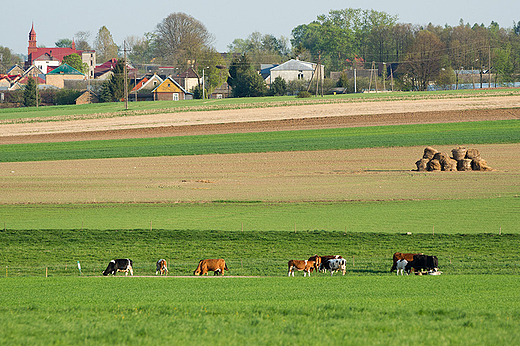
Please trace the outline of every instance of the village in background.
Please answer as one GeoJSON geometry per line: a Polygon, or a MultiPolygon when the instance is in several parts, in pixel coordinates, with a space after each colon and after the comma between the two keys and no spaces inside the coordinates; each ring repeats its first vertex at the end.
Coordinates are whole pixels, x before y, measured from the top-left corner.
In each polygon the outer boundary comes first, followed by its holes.
{"type": "MultiPolygon", "coordinates": [[[[420,28],[398,23],[393,26],[407,28],[414,37],[408,37],[406,42],[390,42],[387,48],[380,50],[378,59],[367,60],[369,53],[327,52],[310,39],[319,23],[319,30],[324,30],[327,19],[294,28],[291,40],[253,33],[246,39],[237,39],[229,46],[229,52],[219,53],[212,48],[207,33],[201,34],[200,43],[204,48],[191,52],[196,43],[190,42],[174,47],[160,41],[161,30],[167,27],[167,21],[188,18],[205,30],[204,25],[192,17],[181,13],[173,13],[160,23],[153,39],[135,39],[118,47],[113,41],[106,26],[100,29],[95,47],[102,47],[101,51],[92,49],[87,42],[63,39],[55,43],[56,47],[37,46],[35,23],[29,30],[27,55],[17,56],[4,47],[0,54],[0,108],[10,107],[128,101],[142,101],[206,99],[220,99],[232,97],[291,95],[309,96],[314,95],[373,92],[490,88],[504,86],[518,86],[517,80],[520,61],[520,40],[516,40],[506,56],[491,43],[493,30],[520,36],[520,24],[512,29],[499,28],[497,22],[488,27],[460,23],[459,27],[452,28],[452,35],[459,29],[479,34],[478,46],[461,43],[449,52],[458,52],[450,55],[438,38],[438,27],[420,28]],[[155,49],[148,48],[139,57],[138,50],[155,43],[155,49]],[[102,45],[98,44],[102,35],[110,41],[102,45]],[[107,53],[107,46],[112,46],[112,53],[107,53]],[[156,52],[158,57],[151,56],[150,52],[156,52]],[[17,62],[8,66],[9,61],[17,62]]],[[[331,10],[330,19],[338,14],[331,10]]],[[[333,38],[340,43],[342,36],[333,38]]],[[[321,47],[327,47],[327,43],[321,43],[321,47]]]]}

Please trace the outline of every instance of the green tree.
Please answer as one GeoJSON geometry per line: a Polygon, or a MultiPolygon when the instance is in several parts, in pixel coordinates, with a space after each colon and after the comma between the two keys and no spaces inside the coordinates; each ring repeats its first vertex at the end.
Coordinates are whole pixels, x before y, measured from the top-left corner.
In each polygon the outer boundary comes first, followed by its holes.
{"type": "Polygon", "coordinates": [[[110,89],[109,81],[107,80],[102,84],[101,89],[99,95],[99,97],[100,101],[104,103],[108,102],[112,102],[113,98],[112,93],[110,89]]]}
{"type": "Polygon", "coordinates": [[[6,73],[9,68],[16,64],[21,64],[21,58],[17,55],[15,54],[7,47],[0,46],[0,73],[6,73]]]}
{"type": "Polygon", "coordinates": [[[62,89],[58,91],[57,90],[55,97],[55,101],[57,105],[62,105],[75,104],[76,99],[81,95],[81,92],[77,90],[71,89],[62,89]]]}
{"type": "Polygon", "coordinates": [[[282,77],[278,76],[271,85],[270,89],[270,93],[275,96],[282,96],[286,94],[287,90],[287,84],[285,80],[282,77]]]}
{"type": "MultiPolygon", "coordinates": [[[[224,68],[225,62],[221,54],[217,52],[214,48],[207,48],[202,51],[199,58],[198,62],[197,73],[202,77],[202,70],[204,67],[204,74],[205,82],[204,80],[205,94],[210,95],[216,88],[221,86],[227,79],[229,74],[227,69],[225,66],[224,68]]],[[[202,88],[202,84],[200,87],[202,88]]]]}
{"type": "MultiPolygon", "coordinates": [[[[100,93],[100,98],[102,102],[108,102],[119,101],[124,98],[124,63],[123,59],[117,60],[117,62],[112,71],[112,75],[107,81],[103,83],[100,93]]],[[[130,80],[127,80],[128,86],[130,85],[130,80]]]]}
{"type": "Polygon", "coordinates": [[[30,77],[29,77],[23,93],[24,104],[26,107],[30,107],[37,106],[40,102],[40,96],[37,83],[35,79],[30,77]]]}
{"type": "Polygon", "coordinates": [[[88,73],[88,65],[82,61],[81,57],[77,54],[74,54],[76,53],[65,56],[62,61],[62,64],[67,64],[72,67],[84,74],[88,73]]]}
{"type": "Polygon", "coordinates": [[[72,40],[67,38],[63,38],[55,42],[55,46],[57,47],[64,48],[71,48],[72,46],[72,40]]]}
{"type": "Polygon", "coordinates": [[[228,83],[232,88],[233,97],[254,97],[263,96],[266,94],[267,90],[266,84],[262,78],[252,66],[249,57],[245,54],[241,55],[241,56],[234,58],[229,69],[228,83]]]}
{"type": "Polygon", "coordinates": [[[451,67],[441,69],[435,82],[437,86],[443,89],[444,90],[451,90],[456,81],[456,77],[455,72],[451,67]]]}
{"type": "Polygon", "coordinates": [[[110,32],[106,27],[107,26],[102,26],[99,30],[94,43],[94,47],[96,51],[98,61],[105,62],[111,59],[118,57],[118,47],[114,42],[112,36],[110,32]]]}
{"type": "Polygon", "coordinates": [[[259,69],[262,63],[280,63],[286,60],[290,57],[291,51],[289,47],[289,40],[284,37],[277,38],[272,35],[263,35],[258,32],[254,32],[245,39],[235,39],[232,44],[228,45],[228,52],[233,53],[246,54],[250,57],[255,68],[259,69]]]}

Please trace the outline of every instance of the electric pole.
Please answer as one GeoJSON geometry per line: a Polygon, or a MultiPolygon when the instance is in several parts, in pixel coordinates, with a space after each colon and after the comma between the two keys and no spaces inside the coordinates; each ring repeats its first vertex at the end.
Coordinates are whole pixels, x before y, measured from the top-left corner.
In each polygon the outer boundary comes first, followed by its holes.
{"type": "Polygon", "coordinates": [[[127,55],[126,42],[125,40],[123,45],[124,49],[124,92],[125,106],[125,110],[128,110],[128,91],[127,72],[127,55]]]}

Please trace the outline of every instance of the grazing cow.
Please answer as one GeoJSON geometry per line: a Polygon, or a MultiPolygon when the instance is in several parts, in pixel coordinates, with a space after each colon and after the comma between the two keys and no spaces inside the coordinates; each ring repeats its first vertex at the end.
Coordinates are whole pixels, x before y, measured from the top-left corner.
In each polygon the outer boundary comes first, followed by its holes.
{"type": "Polygon", "coordinates": [[[395,252],[393,255],[393,264],[391,268],[390,272],[394,272],[392,271],[396,270],[397,261],[403,259],[407,260],[409,262],[413,261],[413,256],[416,255],[423,255],[419,253],[405,253],[395,252]]]}
{"type": "MultiPolygon", "coordinates": [[[[398,260],[396,266],[397,270],[397,274],[398,276],[401,271],[401,275],[403,275],[405,268],[408,263],[409,262],[405,259],[402,259],[398,260]]],[[[408,275],[408,272],[405,273],[408,275]]]]}
{"type": "Polygon", "coordinates": [[[436,256],[432,256],[424,255],[420,254],[422,255],[415,255],[413,256],[413,260],[406,265],[405,270],[409,272],[412,267],[416,272],[419,271],[425,270],[428,271],[438,271],[438,260],[436,256]]]}
{"type": "Polygon", "coordinates": [[[156,266],[156,274],[157,276],[160,272],[160,275],[166,274],[167,276],[168,272],[167,263],[165,259],[161,259],[157,261],[156,266]]]}
{"type": "Polygon", "coordinates": [[[314,261],[306,260],[289,260],[288,263],[288,276],[293,276],[294,278],[294,272],[295,270],[304,272],[304,278],[308,273],[309,277],[311,273],[314,269],[315,263],[314,261]]]}
{"type": "Polygon", "coordinates": [[[315,261],[314,268],[317,272],[322,270],[319,269],[322,263],[330,259],[342,259],[343,257],[339,255],[329,256],[323,256],[313,255],[315,256],[311,256],[308,260],[311,261],[315,261]]]}
{"type": "Polygon", "coordinates": [[[344,275],[345,275],[346,269],[346,260],[342,258],[338,258],[340,259],[329,259],[321,263],[320,267],[320,271],[323,270],[329,270],[332,276],[335,271],[341,270],[343,274],[344,275]]]}
{"type": "Polygon", "coordinates": [[[133,277],[133,264],[132,260],[128,259],[116,259],[110,261],[105,271],[103,271],[103,275],[106,276],[110,274],[112,274],[115,276],[117,272],[125,272],[125,275],[128,275],[128,271],[133,277]]]}
{"type": "Polygon", "coordinates": [[[208,271],[213,271],[215,276],[216,275],[224,275],[224,270],[229,270],[224,259],[205,259],[199,261],[198,266],[194,272],[194,275],[208,275],[208,271]]]}

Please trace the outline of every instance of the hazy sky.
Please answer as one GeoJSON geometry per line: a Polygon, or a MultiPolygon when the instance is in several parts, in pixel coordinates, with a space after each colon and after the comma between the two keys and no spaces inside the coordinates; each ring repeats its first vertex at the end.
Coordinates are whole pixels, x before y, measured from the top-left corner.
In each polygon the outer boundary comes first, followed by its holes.
{"type": "Polygon", "coordinates": [[[321,14],[326,14],[331,10],[354,8],[371,9],[398,16],[398,22],[425,25],[430,22],[436,25],[458,25],[460,18],[466,23],[483,23],[486,27],[493,21],[498,22],[501,27],[512,27],[514,22],[520,21],[520,0],[472,0],[438,0],[434,1],[408,0],[373,0],[365,4],[359,1],[340,1],[332,0],[312,1],[308,0],[292,1],[280,1],[266,0],[253,2],[245,0],[198,1],[134,0],[121,1],[93,0],[86,2],[79,2],[67,0],[55,0],[50,3],[32,0],[28,0],[23,3],[23,14],[15,16],[15,9],[19,9],[18,5],[9,6],[10,10],[0,18],[0,46],[9,47],[16,53],[27,54],[28,36],[33,21],[37,36],[37,44],[52,47],[60,38],[72,38],[77,31],[89,31],[91,35],[90,44],[94,40],[100,27],[104,25],[109,29],[116,44],[120,45],[127,36],[140,36],[155,29],[156,25],[171,13],[183,12],[192,16],[203,23],[215,37],[215,48],[221,52],[226,51],[227,46],[236,38],[245,38],[255,31],[265,34],[271,34],[277,37],[284,36],[290,38],[292,29],[301,24],[308,24],[321,14]]]}

